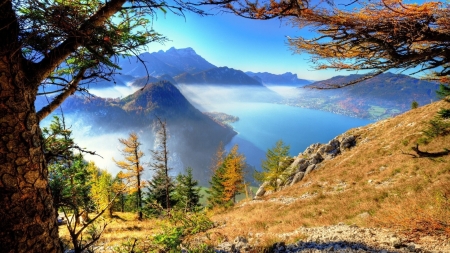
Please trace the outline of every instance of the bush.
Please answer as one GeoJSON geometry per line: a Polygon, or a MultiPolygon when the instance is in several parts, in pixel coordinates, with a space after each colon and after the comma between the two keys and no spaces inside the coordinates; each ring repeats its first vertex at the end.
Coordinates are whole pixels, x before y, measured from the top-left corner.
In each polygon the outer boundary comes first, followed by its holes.
{"type": "Polygon", "coordinates": [[[440,118],[445,119],[449,119],[450,117],[450,109],[440,109],[437,113],[440,118]]]}
{"type": "Polygon", "coordinates": [[[419,107],[419,106],[418,102],[414,100],[411,104],[411,109],[415,109],[419,107]]]}
{"type": "MultiPolygon", "coordinates": [[[[181,245],[184,239],[188,236],[203,232],[213,227],[213,223],[204,212],[184,212],[181,210],[177,210],[173,209],[169,216],[168,214],[161,231],[161,232],[150,237],[145,240],[132,239],[115,248],[115,252],[123,253],[136,252],[142,253],[153,252],[181,252],[181,245]]],[[[199,244],[192,247],[188,246],[190,252],[196,252],[200,253],[213,252],[213,248],[205,244],[199,244]]]]}
{"type": "Polygon", "coordinates": [[[435,117],[435,118],[429,121],[428,123],[429,125],[427,129],[423,130],[424,135],[429,138],[434,138],[440,136],[444,136],[450,133],[450,122],[444,120],[439,117],[435,117]]]}
{"type": "Polygon", "coordinates": [[[182,241],[184,230],[182,227],[172,227],[166,226],[164,227],[163,228],[163,232],[154,236],[153,239],[154,244],[159,245],[161,250],[163,250],[163,252],[180,252],[180,251],[179,247],[182,241]]]}

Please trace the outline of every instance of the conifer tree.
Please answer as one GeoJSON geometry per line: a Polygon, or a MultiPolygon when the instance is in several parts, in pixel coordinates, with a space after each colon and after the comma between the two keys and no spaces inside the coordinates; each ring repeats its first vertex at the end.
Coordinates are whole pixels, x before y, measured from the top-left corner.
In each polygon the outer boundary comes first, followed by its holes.
{"type": "Polygon", "coordinates": [[[40,122],[62,104],[65,99],[79,91],[85,90],[97,80],[108,79],[118,70],[117,62],[123,56],[138,54],[151,42],[164,42],[167,38],[153,30],[152,20],[159,10],[183,15],[187,12],[205,14],[204,10],[198,8],[199,3],[176,1],[171,2],[143,0],[137,1],[115,0],[65,1],[7,0],[0,3],[0,54],[2,61],[0,65],[0,165],[0,207],[0,216],[2,220],[0,224],[0,247],[3,252],[62,252],[56,222],[57,214],[53,208],[52,195],[48,186],[48,171],[41,140],[40,122]],[[35,104],[37,96],[53,94],[46,99],[50,102],[37,112],[35,104]],[[46,90],[47,85],[54,85],[55,89],[46,90]]]}
{"type": "Polygon", "coordinates": [[[151,150],[152,154],[153,163],[151,165],[155,171],[155,174],[153,178],[150,183],[149,191],[150,199],[154,199],[166,209],[170,213],[171,204],[174,201],[170,199],[171,192],[173,191],[173,184],[172,180],[169,175],[169,171],[171,170],[168,165],[169,154],[168,147],[168,134],[167,125],[166,121],[164,121],[157,117],[154,123],[154,128],[156,135],[155,142],[156,146],[155,150],[151,150]],[[164,200],[160,199],[164,197],[164,200]]]}
{"type": "Polygon", "coordinates": [[[176,178],[176,180],[173,197],[176,202],[178,207],[187,211],[195,211],[200,205],[199,203],[200,199],[200,195],[198,185],[198,181],[194,180],[192,173],[192,168],[186,168],[186,174],[179,174],[176,178]]]}
{"type": "Polygon", "coordinates": [[[208,206],[211,207],[221,206],[225,204],[226,203],[225,198],[225,188],[223,182],[224,182],[225,172],[225,167],[223,164],[215,170],[214,173],[211,178],[210,184],[210,188],[206,191],[208,194],[207,200],[208,202],[208,206]]]}
{"type": "Polygon", "coordinates": [[[224,187],[224,201],[227,202],[233,199],[233,203],[237,203],[235,198],[237,194],[243,192],[244,188],[244,169],[246,165],[244,155],[238,153],[238,146],[236,143],[232,148],[225,158],[224,165],[224,177],[222,183],[224,187]]]}
{"type": "MultiPolygon", "coordinates": [[[[88,172],[88,164],[80,153],[75,153],[75,150],[84,151],[75,144],[72,135],[72,131],[66,128],[64,117],[60,118],[55,115],[53,120],[49,126],[43,129],[43,137],[45,140],[44,151],[48,160],[49,184],[54,200],[53,204],[56,210],[63,206],[72,210],[77,214],[80,209],[88,209],[91,203],[90,193],[90,175],[88,172]]],[[[94,154],[93,151],[88,153],[94,154]]]]}
{"type": "Polygon", "coordinates": [[[144,169],[141,164],[141,158],[145,155],[140,149],[141,144],[136,133],[130,133],[128,139],[119,139],[119,142],[124,146],[122,150],[122,154],[125,160],[117,161],[113,159],[116,164],[119,168],[123,169],[122,177],[128,181],[130,193],[136,192],[136,199],[137,217],[140,221],[142,218],[142,189],[144,185],[142,179],[142,174],[144,169]]]}
{"type": "Polygon", "coordinates": [[[228,154],[223,151],[223,147],[221,145],[216,153],[216,155],[213,169],[213,174],[210,183],[210,189],[206,191],[209,194],[208,201],[210,207],[219,206],[229,203],[232,199],[234,203],[237,194],[242,192],[244,188],[244,179],[245,157],[241,154],[238,153],[238,146],[234,145],[228,154]]]}
{"type": "Polygon", "coordinates": [[[450,85],[440,84],[439,88],[436,92],[437,96],[441,99],[445,99],[446,101],[450,101],[450,85]]]}
{"type": "Polygon", "coordinates": [[[221,142],[213,160],[211,167],[212,174],[210,184],[210,188],[206,192],[208,195],[207,199],[209,207],[213,207],[218,206],[224,204],[224,185],[223,185],[225,169],[224,164],[226,153],[221,142]]]}
{"type": "Polygon", "coordinates": [[[290,146],[284,144],[282,140],[278,140],[272,149],[268,149],[266,153],[266,160],[263,161],[261,166],[263,170],[262,172],[255,172],[254,176],[257,181],[261,182],[268,182],[268,188],[272,190],[277,190],[277,180],[281,178],[287,167],[287,164],[284,163],[284,161],[289,155],[290,146]]]}
{"type": "Polygon", "coordinates": [[[148,190],[147,194],[147,198],[145,200],[146,203],[156,203],[168,211],[170,211],[169,208],[173,206],[175,202],[172,196],[174,189],[174,184],[172,178],[170,177],[167,178],[164,170],[157,170],[150,181],[148,183],[147,190],[148,190]]]}

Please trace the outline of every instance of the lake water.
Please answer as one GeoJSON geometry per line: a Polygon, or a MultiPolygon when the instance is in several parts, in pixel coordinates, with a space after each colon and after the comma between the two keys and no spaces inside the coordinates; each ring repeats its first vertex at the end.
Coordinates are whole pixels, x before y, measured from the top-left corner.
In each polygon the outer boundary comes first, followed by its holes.
{"type": "MultiPolygon", "coordinates": [[[[274,147],[276,142],[281,139],[285,144],[290,145],[290,152],[293,157],[302,152],[310,145],[317,142],[326,143],[335,137],[352,128],[363,126],[373,122],[372,120],[354,118],[322,111],[308,109],[277,104],[263,103],[231,103],[229,104],[214,104],[214,110],[226,113],[234,116],[238,116],[240,120],[232,124],[234,128],[238,133],[226,147],[228,151],[233,145],[238,144],[240,153],[245,154],[248,163],[259,169],[262,161],[265,157],[267,149],[274,147]]],[[[208,111],[208,107],[203,109],[208,111]]]]}

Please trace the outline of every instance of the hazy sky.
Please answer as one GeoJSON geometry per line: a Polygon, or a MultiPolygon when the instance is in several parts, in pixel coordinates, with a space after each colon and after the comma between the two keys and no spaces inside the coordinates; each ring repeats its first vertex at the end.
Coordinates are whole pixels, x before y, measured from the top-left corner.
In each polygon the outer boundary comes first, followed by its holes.
{"type": "MultiPolygon", "coordinates": [[[[171,40],[163,45],[156,43],[149,45],[149,52],[169,49],[170,47],[181,48],[192,47],[197,53],[216,66],[226,66],[244,71],[267,72],[278,74],[289,72],[298,74],[299,78],[314,80],[322,80],[338,75],[347,75],[351,72],[321,71],[313,71],[307,55],[294,54],[288,49],[286,36],[293,37],[301,34],[311,37],[313,33],[307,30],[301,31],[286,22],[277,19],[267,21],[246,19],[227,13],[218,14],[204,17],[187,13],[186,19],[172,14],[158,15],[153,27],[156,31],[165,35],[171,40]]],[[[213,10],[213,14],[219,10],[213,10]]]]}

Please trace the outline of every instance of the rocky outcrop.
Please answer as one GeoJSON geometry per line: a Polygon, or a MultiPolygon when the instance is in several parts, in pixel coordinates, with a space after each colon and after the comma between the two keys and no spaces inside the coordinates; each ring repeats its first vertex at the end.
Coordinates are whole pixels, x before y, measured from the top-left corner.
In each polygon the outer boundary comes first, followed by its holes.
{"type": "MultiPolygon", "coordinates": [[[[322,162],[332,159],[346,150],[350,149],[356,145],[356,138],[352,135],[340,135],[331,140],[327,144],[315,143],[306,148],[304,152],[300,153],[297,157],[286,159],[290,164],[281,177],[277,179],[276,185],[281,189],[291,186],[301,181],[311,172],[318,169],[322,166],[322,162]]],[[[270,193],[273,191],[267,191],[266,189],[270,182],[264,182],[260,187],[256,193],[255,198],[261,197],[270,193]]]]}
{"type": "MultiPolygon", "coordinates": [[[[265,252],[291,253],[296,252],[302,253],[311,252],[338,252],[359,253],[363,252],[380,253],[406,253],[410,252],[423,253],[437,253],[450,252],[450,243],[444,237],[440,238],[424,238],[422,242],[414,243],[405,237],[390,230],[378,228],[362,228],[355,225],[346,225],[342,223],[336,225],[320,227],[301,227],[296,230],[289,233],[278,234],[280,241],[265,249],[265,252]],[[288,244],[283,241],[300,235],[304,238],[295,243],[288,244]]],[[[262,248],[257,246],[264,233],[249,233],[246,239],[241,236],[237,237],[231,242],[224,242],[215,247],[215,252],[221,253],[252,252],[263,252],[262,248]]]]}

